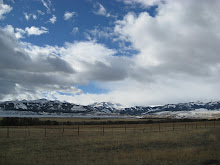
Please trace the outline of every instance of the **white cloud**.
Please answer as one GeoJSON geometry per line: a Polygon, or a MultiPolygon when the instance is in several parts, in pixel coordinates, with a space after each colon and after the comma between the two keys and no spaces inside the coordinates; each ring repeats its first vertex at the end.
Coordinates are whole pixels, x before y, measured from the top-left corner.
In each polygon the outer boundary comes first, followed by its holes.
{"type": "Polygon", "coordinates": [[[97,66],[98,68],[98,64],[99,62],[104,65],[108,66],[109,64],[109,60],[106,59],[111,56],[115,53],[115,51],[107,48],[103,45],[92,42],[77,42],[73,44],[71,43],[66,43],[65,45],[65,49],[62,49],[62,51],[63,57],[73,65],[77,71],[81,72],[81,74],[85,74],[85,76],[80,75],[79,78],[80,79],[84,81],[85,80],[87,81],[90,76],[88,74],[86,77],[87,72],[90,72],[90,68],[87,67],[92,66],[97,66]]]}
{"type": "Polygon", "coordinates": [[[145,7],[147,7],[157,5],[162,3],[166,0],[119,0],[122,1],[126,4],[130,5],[134,5],[139,4],[145,7]]]}
{"type": "Polygon", "coordinates": [[[95,14],[100,15],[108,17],[110,17],[110,14],[108,13],[107,12],[103,5],[97,2],[98,3],[94,3],[93,8],[96,10],[92,12],[95,14]]]}
{"type": "Polygon", "coordinates": [[[31,15],[31,14],[24,13],[25,19],[28,20],[30,19],[31,15]]]}
{"type": "MultiPolygon", "coordinates": [[[[95,79],[102,81],[117,80],[123,79],[126,74],[119,70],[121,65],[116,64],[121,61],[113,58],[115,51],[107,48],[103,45],[92,42],[86,42],[66,43],[63,47],[51,46],[48,45],[43,47],[36,46],[29,43],[21,43],[22,47],[15,38],[14,29],[11,25],[8,29],[0,30],[0,44],[1,48],[0,59],[0,66],[4,68],[0,70],[0,75],[2,75],[2,82],[13,80],[13,83],[6,83],[0,85],[4,87],[4,95],[0,89],[0,97],[13,98],[35,98],[36,96],[43,97],[39,94],[43,91],[49,95],[52,94],[54,98],[61,92],[66,92],[74,94],[83,92],[79,89],[75,88],[72,84],[84,84],[95,79]],[[9,55],[5,57],[5,53],[9,53],[9,55]],[[13,70],[13,72],[9,72],[9,70],[13,70]]],[[[21,31],[21,28],[16,30],[21,31]]]]}
{"type": "Polygon", "coordinates": [[[72,12],[66,11],[64,14],[64,20],[69,20],[73,17],[78,15],[77,14],[76,12],[72,12]]]}
{"type": "Polygon", "coordinates": [[[54,15],[53,14],[52,18],[49,19],[49,23],[50,21],[53,25],[56,21],[56,16],[54,15]]]}
{"type": "Polygon", "coordinates": [[[22,43],[17,40],[14,33],[14,28],[11,26],[9,26],[4,29],[0,29],[0,69],[1,80],[0,83],[0,99],[1,99],[7,96],[14,98],[22,93],[25,95],[34,96],[38,95],[42,91],[49,92],[54,90],[57,91],[61,90],[62,91],[69,89],[74,90],[74,88],[71,88],[73,83],[72,76],[69,75],[74,75],[75,71],[69,63],[62,58],[57,55],[56,47],[45,46],[41,48],[27,43],[22,43]],[[45,53],[49,51],[49,54],[45,53]]]}
{"type": "Polygon", "coordinates": [[[28,22],[30,18],[33,18],[35,21],[37,19],[37,15],[35,14],[29,14],[25,12],[24,13],[25,18],[28,22]]]}
{"type": "Polygon", "coordinates": [[[96,26],[95,28],[94,26],[94,29],[87,31],[89,32],[85,33],[96,40],[101,39],[105,38],[103,39],[108,39],[113,40],[117,37],[114,32],[114,29],[107,27],[100,27],[96,26]]]}
{"type": "Polygon", "coordinates": [[[41,28],[35,27],[33,26],[29,28],[30,27],[26,27],[24,30],[20,28],[15,28],[14,30],[13,26],[9,25],[6,26],[2,29],[6,31],[7,31],[13,34],[14,34],[17,39],[25,38],[24,35],[29,35],[27,36],[34,35],[40,35],[45,33],[49,33],[48,29],[44,27],[39,27],[41,28]]]}
{"type": "Polygon", "coordinates": [[[40,27],[30,26],[32,27],[27,27],[25,28],[25,32],[26,32],[28,36],[33,35],[40,35],[45,33],[49,33],[48,29],[44,27],[43,26],[39,28],[40,27]]]}
{"type": "MultiPolygon", "coordinates": [[[[216,70],[219,70],[220,60],[219,54],[220,50],[218,43],[220,43],[219,26],[220,28],[220,20],[218,16],[220,13],[218,9],[220,6],[220,1],[213,1],[210,3],[204,0],[198,5],[197,1],[173,1],[169,0],[159,5],[157,14],[155,17],[151,17],[147,12],[143,12],[138,15],[129,12],[122,21],[117,21],[115,31],[123,41],[129,41],[133,47],[140,51],[140,53],[133,57],[135,63],[133,68],[137,72],[131,76],[142,83],[141,88],[146,94],[142,96],[150,104],[163,99],[166,102],[177,102],[183,100],[188,101],[192,99],[197,100],[206,98],[213,99],[217,99],[219,96],[214,90],[218,88],[219,74],[216,70]]],[[[137,103],[144,99],[139,98],[136,94],[135,96],[137,103]]],[[[141,93],[140,89],[137,93],[141,93]]]]}
{"type": "Polygon", "coordinates": [[[96,2],[93,6],[95,10],[95,11],[92,12],[95,14],[100,15],[108,17],[112,16],[109,14],[111,13],[107,13],[107,12],[103,5],[97,2],[97,4],[96,2]]]}
{"type": "Polygon", "coordinates": [[[14,34],[17,39],[24,38],[24,34],[26,33],[23,29],[17,28],[14,29],[12,25],[8,25],[4,27],[3,30],[8,32],[14,34]]]}
{"type": "Polygon", "coordinates": [[[5,18],[5,16],[4,15],[10,12],[13,8],[9,5],[3,3],[3,0],[0,0],[0,20],[6,19],[5,18]]]}
{"type": "Polygon", "coordinates": [[[0,89],[0,95],[1,97],[5,96],[12,97],[12,90],[14,99],[16,95],[22,97],[19,93],[22,89],[26,89],[25,95],[30,96],[38,95],[42,91],[57,94],[57,91],[71,90],[76,93],[83,92],[72,85],[75,84],[85,84],[92,80],[107,81],[115,81],[123,79],[127,76],[126,70],[124,68],[124,60],[120,60],[122,57],[114,57],[115,51],[107,48],[104,45],[92,42],[83,42],[67,43],[62,47],[48,45],[41,47],[33,45],[29,43],[20,43],[15,39],[14,28],[10,26],[6,29],[2,30],[0,28],[0,44],[1,48],[0,59],[0,66],[4,68],[0,70],[0,75],[3,75],[2,79],[5,83],[0,85],[7,89],[3,95],[0,89]],[[13,83],[6,83],[5,80],[13,80],[13,83]],[[10,54],[5,57],[5,53],[10,54]],[[8,70],[13,70],[13,72],[9,72],[8,70]],[[15,87],[19,84],[19,88],[15,87]]]}
{"type": "Polygon", "coordinates": [[[47,12],[48,14],[51,13],[51,8],[50,10],[51,5],[51,1],[49,0],[42,0],[42,4],[47,8],[47,12]]]}
{"type": "Polygon", "coordinates": [[[23,29],[17,28],[14,30],[16,31],[15,35],[17,39],[24,38],[24,34],[26,33],[23,29]]]}
{"type": "Polygon", "coordinates": [[[212,9],[220,4],[219,2],[215,1],[216,3],[209,3],[202,1],[203,5],[197,6],[196,1],[186,1],[173,3],[173,1],[169,1],[165,4],[160,5],[158,13],[156,17],[151,17],[146,11],[138,15],[138,16],[133,13],[127,14],[122,21],[118,21],[115,31],[119,33],[123,39],[125,38],[132,43],[133,46],[142,52],[135,58],[140,65],[146,68],[153,66],[159,66],[155,69],[167,69],[167,71],[176,73],[182,72],[192,74],[205,74],[208,73],[197,64],[199,64],[205,67],[208,62],[213,62],[211,66],[217,62],[219,48],[218,50],[217,44],[219,41],[218,30],[216,27],[220,27],[218,15],[219,11],[212,9]],[[208,28],[210,32],[206,32],[208,28]],[[210,44],[211,41],[212,46],[210,44]]]}

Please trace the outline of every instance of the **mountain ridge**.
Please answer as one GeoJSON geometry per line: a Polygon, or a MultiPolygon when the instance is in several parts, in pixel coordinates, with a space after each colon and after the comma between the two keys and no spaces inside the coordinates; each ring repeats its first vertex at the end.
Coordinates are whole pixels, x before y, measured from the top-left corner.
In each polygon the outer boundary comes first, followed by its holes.
{"type": "Polygon", "coordinates": [[[173,104],[169,104],[157,106],[143,106],[123,107],[121,104],[109,102],[104,102],[96,103],[88,105],[82,105],[54,100],[38,99],[40,100],[30,100],[14,101],[10,101],[0,102],[0,115],[4,116],[4,113],[8,113],[13,111],[13,114],[25,112],[31,112],[31,114],[45,115],[46,114],[48,115],[53,114],[58,116],[63,114],[73,116],[89,116],[87,115],[94,116],[103,116],[108,115],[119,116],[150,117],[154,116],[161,117],[184,118],[195,118],[210,117],[215,116],[220,114],[220,101],[204,102],[193,102],[173,104]]]}

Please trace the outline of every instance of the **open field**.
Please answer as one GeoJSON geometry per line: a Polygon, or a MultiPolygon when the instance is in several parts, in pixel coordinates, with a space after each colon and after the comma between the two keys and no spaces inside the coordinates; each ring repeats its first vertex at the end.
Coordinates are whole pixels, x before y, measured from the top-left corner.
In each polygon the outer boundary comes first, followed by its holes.
{"type": "MultiPolygon", "coordinates": [[[[155,120],[164,120],[168,118],[162,118],[154,117],[146,119],[141,119],[133,117],[127,118],[129,117],[125,118],[105,118],[105,116],[101,116],[101,118],[93,117],[95,118],[81,118],[67,117],[69,118],[65,117],[40,117],[39,120],[42,121],[48,121],[46,120],[54,121],[54,120],[58,122],[84,122],[82,121],[88,122],[92,121],[96,122],[103,121],[138,121],[142,120],[140,121],[155,120]]],[[[1,120],[5,117],[0,117],[0,121],[1,120]]],[[[33,116],[32,118],[34,118],[33,116]]],[[[38,118],[37,116],[36,118],[38,118]]]]}
{"type": "Polygon", "coordinates": [[[220,121],[200,121],[202,122],[180,123],[140,124],[118,125],[94,125],[54,126],[4,127],[0,127],[0,164],[5,164],[9,165],[14,164],[56,164],[121,164],[146,164],[166,165],[170,164],[191,165],[220,164],[220,121]]]}

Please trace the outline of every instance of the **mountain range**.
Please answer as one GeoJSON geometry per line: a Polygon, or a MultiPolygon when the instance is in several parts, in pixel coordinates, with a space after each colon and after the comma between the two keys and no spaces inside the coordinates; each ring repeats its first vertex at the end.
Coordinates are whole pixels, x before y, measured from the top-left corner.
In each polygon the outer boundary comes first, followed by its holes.
{"type": "Polygon", "coordinates": [[[105,102],[95,103],[87,106],[64,102],[48,100],[44,99],[34,100],[29,101],[25,100],[19,101],[12,101],[0,102],[0,117],[17,116],[38,117],[40,116],[45,117],[49,116],[58,117],[120,117],[124,117],[153,118],[199,118],[220,118],[220,101],[206,102],[194,102],[174,104],[169,104],[161,106],[144,106],[124,107],[120,104],[113,103],[109,102],[105,102]]]}

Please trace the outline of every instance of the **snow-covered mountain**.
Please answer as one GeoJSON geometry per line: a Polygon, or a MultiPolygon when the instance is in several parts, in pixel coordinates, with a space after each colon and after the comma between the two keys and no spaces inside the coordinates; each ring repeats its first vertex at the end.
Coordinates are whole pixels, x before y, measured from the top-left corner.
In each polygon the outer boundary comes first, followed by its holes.
{"type": "Polygon", "coordinates": [[[155,107],[148,106],[146,107],[142,106],[138,106],[125,108],[121,104],[117,104],[109,102],[104,102],[96,103],[86,106],[65,102],[47,100],[45,99],[38,100],[34,100],[30,101],[25,100],[19,101],[8,101],[0,103],[0,116],[18,116],[37,115],[48,116],[46,115],[59,116],[88,116],[92,117],[97,116],[130,116],[153,117],[160,117],[183,118],[195,118],[220,117],[220,101],[210,102],[202,103],[204,102],[194,102],[174,104],[169,104],[162,106],[153,106],[155,107]]]}
{"type": "Polygon", "coordinates": [[[0,103],[0,116],[33,116],[37,115],[42,116],[68,116],[71,114],[78,114],[87,113],[90,111],[89,107],[65,102],[56,101],[52,101],[44,99],[39,99],[41,100],[33,100],[29,101],[25,100],[19,101],[8,101],[0,103]]]}

